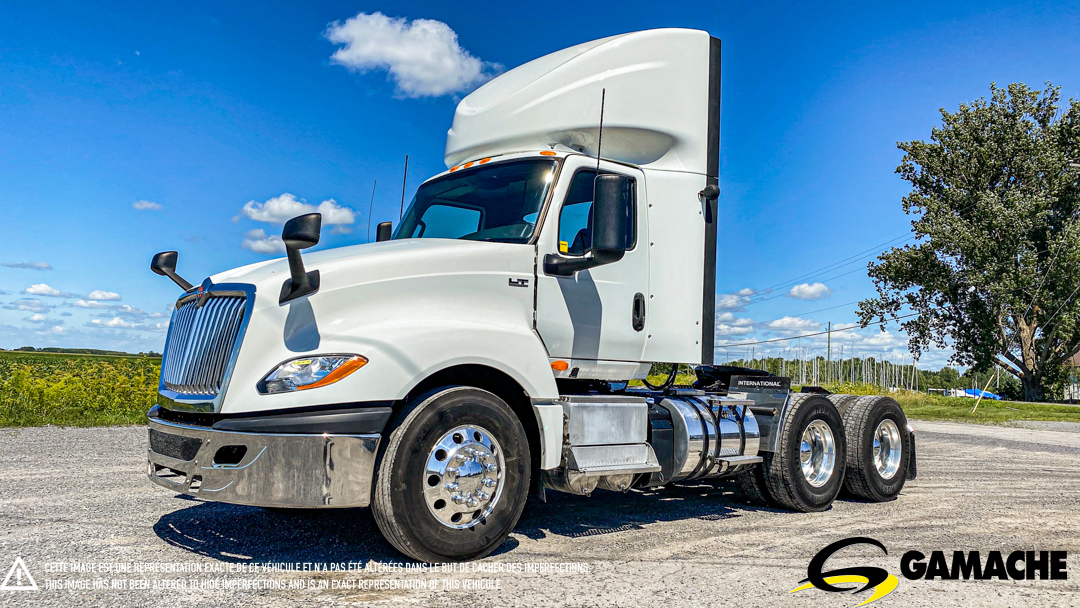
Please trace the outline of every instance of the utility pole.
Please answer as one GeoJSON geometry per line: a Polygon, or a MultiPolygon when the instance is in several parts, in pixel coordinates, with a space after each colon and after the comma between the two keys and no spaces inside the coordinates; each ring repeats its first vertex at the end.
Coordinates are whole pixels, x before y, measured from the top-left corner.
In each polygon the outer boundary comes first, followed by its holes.
{"type": "Polygon", "coordinates": [[[826,368],[826,382],[828,382],[828,371],[831,364],[831,321],[829,321],[827,331],[827,356],[826,361],[827,363],[826,368]]]}
{"type": "Polygon", "coordinates": [[[831,361],[831,321],[829,321],[827,331],[827,360],[831,361]]]}

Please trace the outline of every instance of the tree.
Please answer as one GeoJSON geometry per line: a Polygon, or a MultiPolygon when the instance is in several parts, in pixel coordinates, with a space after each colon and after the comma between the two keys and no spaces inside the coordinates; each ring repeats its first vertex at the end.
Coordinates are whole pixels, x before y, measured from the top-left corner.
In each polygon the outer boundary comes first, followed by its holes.
{"type": "Polygon", "coordinates": [[[1062,372],[1064,363],[1080,349],[1080,129],[1080,102],[1071,99],[1064,114],[1059,112],[1060,89],[1048,83],[1042,92],[1015,83],[1002,90],[992,83],[990,99],[982,98],[951,113],[941,109],[942,125],[933,129],[930,140],[897,143],[905,155],[897,171],[913,188],[902,200],[903,210],[910,216],[916,243],[889,250],[867,266],[878,296],[860,303],[859,317],[863,326],[902,318],[912,352],[919,353],[931,344],[954,347],[953,363],[984,370],[995,363],[1021,380],[1026,400],[1043,400],[1047,388],[1062,372]]]}

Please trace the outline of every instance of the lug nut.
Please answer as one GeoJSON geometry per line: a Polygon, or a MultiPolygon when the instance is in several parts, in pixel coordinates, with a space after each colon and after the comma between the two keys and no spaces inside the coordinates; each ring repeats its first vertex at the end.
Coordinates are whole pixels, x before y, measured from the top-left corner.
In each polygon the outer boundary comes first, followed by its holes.
{"type": "Polygon", "coordinates": [[[496,480],[489,478],[483,478],[481,481],[482,484],[487,487],[493,487],[497,484],[496,480]]]}
{"type": "Polygon", "coordinates": [[[477,499],[472,497],[471,497],[466,500],[466,505],[469,507],[475,507],[479,504],[477,499]]]}
{"type": "Polygon", "coordinates": [[[457,482],[452,482],[444,485],[444,488],[448,491],[453,492],[459,489],[459,486],[457,482]]]}
{"type": "Polygon", "coordinates": [[[465,502],[465,498],[459,493],[457,493],[452,495],[452,501],[457,504],[461,504],[465,502]]]}
{"type": "Polygon", "coordinates": [[[491,496],[485,492],[479,489],[476,493],[476,497],[480,500],[486,500],[491,496]]]}
{"type": "Polygon", "coordinates": [[[493,463],[485,463],[484,466],[485,471],[492,472],[496,471],[497,469],[497,465],[493,463]]]}

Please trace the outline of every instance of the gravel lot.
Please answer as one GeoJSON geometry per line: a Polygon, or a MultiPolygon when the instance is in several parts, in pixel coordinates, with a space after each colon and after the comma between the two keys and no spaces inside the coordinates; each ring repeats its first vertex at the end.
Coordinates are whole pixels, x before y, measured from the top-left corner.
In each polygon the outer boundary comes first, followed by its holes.
{"type": "MultiPolygon", "coordinates": [[[[919,474],[897,501],[881,505],[840,500],[825,514],[797,514],[743,506],[725,482],[625,494],[598,492],[590,499],[549,492],[547,504],[531,500],[514,535],[481,567],[507,570],[532,568],[531,564],[576,564],[570,572],[230,572],[256,562],[391,565],[401,559],[379,536],[368,510],[277,512],[184,499],[146,481],[144,428],[0,429],[0,577],[20,555],[41,588],[37,591],[0,591],[2,606],[295,606],[299,605],[542,606],[855,606],[869,594],[828,593],[814,589],[788,594],[806,575],[807,563],[822,547],[848,536],[870,536],[889,547],[888,557],[871,547],[851,547],[828,562],[830,568],[859,564],[883,567],[900,577],[899,558],[905,551],[960,550],[1068,550],[1076,561],[1080,543],[1080,432],[917,422],[919,474]],[[61,564],[112,564],[121,569],[178,563],[220,572],[205,573],[57,572],[61,564]],[[331,587],[374,580],[461,586],[457,589],[312,589],[322,581],[331,587]],[[288,584],[293,578],[310,588],[245,590],[223,588],[224,584],[288,584]],[[157,588],[180,581],[221,585],[215,589],[157,588]],[[95,579],[105,584],[150,585],[150,589],[92,589],[95,579]],[[79,584],[87,589],[45,588],[79,584]]],[[[1070,581],[901,581],[898,589],[874,606],[1080,606],[1077,566],[1071,563],[1070,581]]]]}

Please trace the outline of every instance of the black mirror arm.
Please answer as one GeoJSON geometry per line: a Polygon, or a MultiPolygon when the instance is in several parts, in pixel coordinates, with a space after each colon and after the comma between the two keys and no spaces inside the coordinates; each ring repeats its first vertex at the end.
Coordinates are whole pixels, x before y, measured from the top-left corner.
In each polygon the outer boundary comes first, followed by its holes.
{"type": "Polygon", "coordinates": [[[577,257],[569,257],[556,254],[547,254],[544,259],[544,270],[545,274],[556,276],[573,276],[576,272],[619,261],[624,255],[625,251],[591,250],[585,256],[577,257]]]}
{"type": "Polygon", "coordinates": [[[287,247],[287,255],[291,277],[283,283],[279,299],[279,305],[294,299],[317,292],[320,285],[320,275],[319,270],[305,271],[301,257],[300,250],[294,247],[287,247]]]}
{"type": "Polygon", "coordinates": [[[192,290],[194,286],[180,276],[173,270],[163,269],[164,275],[178,285],[185,292],[192,290]]]}
{"type": "Polygon", "coordinates": [[[152,271],[156,274],[169,278],[186,292],[192,289],[193,285],[178,275],[175,270],[178,255],[176,251],[167,251],[156,254],[153,258],[150,266],[152,271]]]}
{"type": "Polygon", "coordinates": [[[284,281],[279,297],[279,306],[291,300],[317,292],[320,285],[320,276],[318,270],[306,271],[300,254],[301,250],[313,246],[319,242],[321,230],[321,213],[310,213],[290,219],[284,226],[282,232],[282,239],[285,245],[290,273],[290,278],[284,281]]]}

